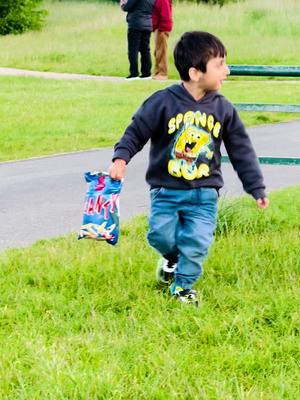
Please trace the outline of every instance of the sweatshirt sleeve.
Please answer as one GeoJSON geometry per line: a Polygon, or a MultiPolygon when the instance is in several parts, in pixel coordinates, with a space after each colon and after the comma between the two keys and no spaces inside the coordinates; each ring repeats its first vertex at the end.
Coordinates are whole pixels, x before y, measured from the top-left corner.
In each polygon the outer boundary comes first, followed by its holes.
{"type": "Polygon", "coordinates": [[[232,105],[224,125],[223,139],[229,158],[243,185],[245,191],[250,194],[256,199],[265,197],[265,187],[262,174],[257,157],[249,137],[242,122],[239,117],[235,108],[232,105]]]}
{"type": "Polygon", "coordinates": [[[159,102],[157,97],[154,95],[145,101],[132,118],[132,122],[126,129],[120,140],[114,147],[113,161],[118,158],[125,160],[127,164],[135,154],[140,151],[157,130],[160,119],[158,115],[159,111],[159,102]]]}
{"type": "Polygon", "coordinates": [[[172,13],[171,4],[167,3],[169,2],[164,2],[164,3],[161,9],[161,13],[159,27],[159,31],[166,32],[171,32],[172,30],[172,13]]]}

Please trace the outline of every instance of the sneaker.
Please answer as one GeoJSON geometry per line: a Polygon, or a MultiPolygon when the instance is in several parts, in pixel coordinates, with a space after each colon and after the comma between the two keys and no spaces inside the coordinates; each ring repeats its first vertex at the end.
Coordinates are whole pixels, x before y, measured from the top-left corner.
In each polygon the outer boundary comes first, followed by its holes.
{"type": "Polygon", "coordinates": [[[195,306],[195,307],[199,307],[199,301],[197,297],[197,293],[195,290],[191,289],[184,289],[178,286],[174,287],[174,285],[170,285],[170,292],[173,297],[177,300],[183,303],[187,304],[191,304],[195,306]]]}
{"type": "Polygon", "coordinates": [[[131,75],[128,76],[124,79],[129,80],[136,80],[140,79],[139,76],[131,75]]]}
{"type": "Polygon", "coordinates": [[[152,79],[151,75],[141,75],[140,78],[142,80],[151,80],[152,79]]]}
{"type": "Polygon", "coordinates": [[[168,76],[164,75],[156,74],[158,75],[154,75],[152,78],[153,80],[157,80],[162,81],[168,80],[168,76]]]}
{"type": "Polygon", "coordinates": [[[166,284],[170,284],[174,278],[174,272],[177,266],[177,264],[168,260],[164,258],[161,258],[158,263],[157,266],[156,274],[156,278],[159,283],[166,284]]]}

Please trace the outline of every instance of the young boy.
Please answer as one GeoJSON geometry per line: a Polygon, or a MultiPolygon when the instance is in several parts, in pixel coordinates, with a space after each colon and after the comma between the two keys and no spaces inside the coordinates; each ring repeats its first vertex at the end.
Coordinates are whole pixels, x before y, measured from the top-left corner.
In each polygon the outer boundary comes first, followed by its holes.
{"type": "Polygon", "coordinates": [[[133,117],[123,136],[115,146],[112,164],[109,169],[110,176],[114,179],[122,179],[125,173],[126,165],[135,154],[142,149],[146,142],[151,138],[150,157],[146,178],[150,186],[151,206],[149,225],[148,241],[163,257],[157,268],[157,276],[160,281],[166,283],[171,281],[170,294],[182,302],[198,305],[197,294],[192,288],[202,273],[202,266],[213,238],[216,223],[218,192],[223,185],[220,147],[223,140],[234,168],[243,184],[245,191],[253,196],[258,207],[263,209],[267,208],[269,203],[265,191],[262,174],[252,145],[243,125],[233,105],[217,92],[230,73],[226,63],[226,49],[218,38],[206,32],[195,31],[183,34],[174,50],[174,62],[183,82],[154,93],[146,100],[133,117]]]}

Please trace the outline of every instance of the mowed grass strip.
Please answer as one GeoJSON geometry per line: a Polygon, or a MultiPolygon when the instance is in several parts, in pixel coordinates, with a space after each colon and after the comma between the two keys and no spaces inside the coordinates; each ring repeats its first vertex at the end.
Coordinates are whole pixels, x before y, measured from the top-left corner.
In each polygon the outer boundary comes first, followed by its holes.
{"type": "MultiPolygon", "coordinates": [[[[47,0],[43,5],[49,12],[46,28],[39,32],[31,32],[21,35],[11,35],[0,38],[0,65],[3,66],[48,71],[74,72],[101,75],[128,76],[126,21],[126,13],[121,11],[118,3],[110,4],[88,1],[51,2],[47,0]]],[[[169,40],[170,77],[176,78],[177,74],[172,59],[172,51],[176,42],[183,32],[190,30],[205,30],[220,36],[227,48],[230,62],[241,64],[272,64],[299,65],[300,31],[299,17],[300,13],[298,0],[247,0],[218,7],[203,4],[195,5],[196,2],[180,3],[173,1],[174,27],[169,40]]],[[[152,51],[154,46],[152,40],[152,51]]]]}
{"type": "Polygon", "coordinates": [[[76,242],[76,234],[55,240],[39,242],[27,249],[11,250],[0,255],[0,276],[1,288],[0,305],[1,343],[0,366],[0,397],[4,399],[45,399],[49,400],[76,399],[252,399],[268,399],[272,400],[297,399],[300,391],[299,376],[300,344],[299,340],[300,320],[299,314],[300,300],[299,278],[300,266],[299,230],[300,226],[300,186],[270,194],[271,206],[265,213],[257,210],[253,199],[245,198],[221,205],[216,238],[205,266],[204,275],[196,286],[202,295],[203,303],[200,309],[182,305],[169,298],[168,293],[157,287],[153,276],[158,255],[148,247],[145,237],[147,226],[146,217],[140,217],[122,226],[119,244],[115,247],[86,240],[76,242]]]}
{"type": "MultiPolygon", "coordinates": [[[[130,121],[133,114],[146,98],[154,92],[171,84],[152,81],[118,82],[59,80],[52,80],[39,78],[19,77],[0,77],[1,90],[0,97],[0,161],[5,161],[72,151],[111,146],[117,141],[130,121]]],[[[300,82],[264,81],[247,81],[233,80],[225,83],[221,92],[233,102],[248,102],[300,104],[300,82]]],[[[298,114],[260,113],[240,113],[246,125],[285,121],[300,117],[298,114]]]]}

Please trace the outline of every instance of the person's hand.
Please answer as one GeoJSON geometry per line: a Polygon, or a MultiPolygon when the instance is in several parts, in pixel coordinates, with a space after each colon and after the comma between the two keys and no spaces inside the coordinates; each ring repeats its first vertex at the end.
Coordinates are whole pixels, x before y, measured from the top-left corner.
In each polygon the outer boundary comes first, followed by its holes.
{"type": "Polygon", "coordinates": [[[269,199],[266,197],[262,198],[260,198],[256,200],[256,204],[258,208],[263,209],[267,209],[269,205],[269,199]]]}
{"type": "Polygon", "coordinates": [[[115,180],[120,180],[124,177],[125,173],[126,165],[126,161],[122,159],[116,159],[110,166],[108,171],[111,178],[115,180]]]}

